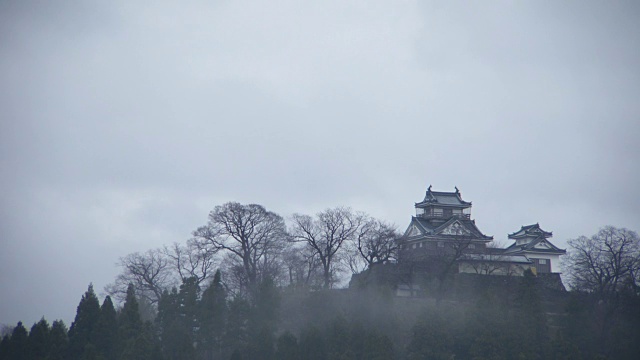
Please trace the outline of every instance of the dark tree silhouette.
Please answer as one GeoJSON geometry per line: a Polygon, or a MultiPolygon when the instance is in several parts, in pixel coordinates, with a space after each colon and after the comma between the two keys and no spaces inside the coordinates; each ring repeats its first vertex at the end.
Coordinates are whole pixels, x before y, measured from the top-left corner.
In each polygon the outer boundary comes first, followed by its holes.
{"type": "Polygon", "coordinates": [[[82,298],[77,308],[75,319],[70,328],[68,333],[69,339],[69,352],[68,354],[70,359],[81,359],[86,351],[92,351],[94,336],[94,332],[100,316],[100,305],[91,283],[82,298]]]}
{"type": "Polygon", "coordinates": [[[593,292],[605,299],[611,297],[611,295],[624,289],[638,293],[640,282],[640,238],[636,232],[623,228],[616,228],[612,226],[607,226],[591,237],[582,236],[568,241],[569,250],[564,262],[565,267],[568,271],[570,284],[573,289],[593,292]]]}
{"type": "Polygon", "coordinates": [[[100,310],[100,315],[94,331],[94,343],[99,354],[107,360],[116,360],[116,351],[117,331],[118,327],[117,322],[117,314],[110,296],[106,296],[100,310]]]}
{"type": "Polygon", "coordinates": [[[228,309],[226,301],[226,292],[221,280],[221,273],[218,269],[215,274],[213,280],[203,293],[198,306],[200,328],[197,335],[201,356],[204,358],[218,358],[222,356],[223,349],[223,345],[222,341],[228,314],[228,309]]]}
{"type": "Polygon", "coordinates": [[[47,321],[43,317],[40,321],[34,324],[31,328],[28,339],[28,344],[30,357],[37,360],[42,359],[47,359],[51,348],[50,327],[47,321]]]}
{"type": "Polygon", "coordinates": [[[105,291],[110,295],[119,301],[125,301],[129,285],[133,285],[137,295],[152,305],[156,305],[164,289],[169,289],[176,284],[176,277],[172,270],[172,265],[171,261],[161,249],[153,249],[143,253],[133,253],[119,259],[118,265],[122,268],[122,272],[117,276],[115,282],[106,286],[105,291]]]}
{"type": "Polygon", "coordinates": [[[317,255],[322,267],[323,287],[330,288],[334,280],[334,275],[337,270],[336,267],[341,254],[340,252],[348,241],[354,240],[357,233],[366,218],[363,214],[355,213],[348,208],[337,207],[339,208],[329,209],[317,214],[315,218],[307,215],[294,214],[292,218],[293,223],[292,234],[295,241],[302,242],[317,255]]]}
{"type": "Polygon", "coordinates": [[[66,326],[62,320],[58,320],[53,322],[51,329],[50,336],[51,344],[49,356],[49,360],[60,360],[67,359],[68,345],[69,347],[68,331],[66,326]]]}
{"type": "Polygon", "coordinates": [[[233,260],[237,262],[242,275],[242,290],[254,290],[264,277],[273,277],[273,271],[287,240],[287,235],[284,220],[279,215],[266,210],[263,206],[255,204],[246,205],[230,202],[220,206],[216,206],[210,213],[208,223],[193,232],[194,240],[211,251],[224,251],[229,254],[233,260]]]}

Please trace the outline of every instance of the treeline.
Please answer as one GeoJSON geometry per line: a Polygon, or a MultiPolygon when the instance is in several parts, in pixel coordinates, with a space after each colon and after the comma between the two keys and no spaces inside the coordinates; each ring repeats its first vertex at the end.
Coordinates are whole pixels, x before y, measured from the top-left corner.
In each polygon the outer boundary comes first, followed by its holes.
{"type": "Polygon", "coordinates": [[[445,300],[440,303],[426,299],[396,298],[389,287],[371,287],[346,291],[326,290],[302,293],[296,290],[276,287],[272,281],[263,282],[252,300],[236,296],[228,297],[219,272],[202,292],[194,279],[185,281],[180,288],[162,293],[155,321],[143,321],[132,286],[122,308],[116,309],[108,295],[100,305],[91,285],[81,299],[69,332],[61,321],[55,321],[51,327],[43,318],[28,330],[20,323],[0,342],[0,359],[241,359],[275,360],[396,359],[636,359],[640,349],[640,298],[629,294],[620,294],[615,304],[599,302],[594,294],[571,293],[550,304],[529,271],[507,297],[491,288],[466,301],[445,300]]]}
{"type": "MultiPolygon", "coordinates": [[[[436,291],[413,298],[396,298],[396,283],[372,281],[348,290],[332,290],[345,272],[372,274],[374,268],[402,269],[389,260],[397,259],[397,233],[394,226],[347,208],[328,209],[313,216],[294,214],[287,224],[282,217],[256,204],[227,203],[213,209],[206,224],[196,229],[186,243],[130,254],[120,259],[121,272],[108,290],[101,305],[91,285],[81,299],[69,331],[61,320],[50,325],[44,318],[27,330],[22,323],[5,332],[0,343],[0,360],[31,359],[109,360],[124,359],[254,359],[258,360],[295,359],[345,359],[635,359],[640,349],[640,241],[636,232],[607,226],[594,236],[571,239],[565,269],[573,291],[548,298],[530,271],[504,292],[489,288],[465,299],[443,296],[442,287],[455,285],[455,271],[440,271],[423,277],[434,282],[436,291]]],[[[428,258],[435,263],[455,264],[455,258],[442,259],[428,258]]]]}
{"type": "MultiPolygon", "coordinates": [[[[360,324],[350,323],[344,318],[336,317],[330,327],[318,327],[306,323],[298,334],[278,329],[285,316],[280,308],[284,291],[276,287],[272,281],[263,281],[256,290],[252,299],[237,296],[229,298],[218,271],[207,288],[202,292],[195,278],[186,279],[178,290],[164,291],[158,304],[158,312],[154,321],[142,321],[133,285],[129,287],[123,306],[116,310],[110,296],[106,296],[101,306],[91,284],[80,300],[74,321],[68,331],[62,321],[55,321],[51,327],[44,318],[35,324],[28,333],[21,322],[9,333],[3,336],[0,346],[0,359],[14,360],[19,359],[121,360],[170,359],[319,359],[335,358],[394,359],[393,345],[389,338],[360,324]]],[[[331,306],[319,311],[336,311],[331,306]]]]}
{"type": "Polygon", "coordinates": [[[113,283],[106,287],[106,292],[119,301],[124,300],[128,285],[133,284],[139,298],[144,301],[143,307],[155,308],[163,291],[176,287],[190,277],[202,286],[212,278],[215,269],[221,269],[225,276],[225,285],[231,295],[248,296],[267,277],[278,286],[290,286],[314,290],[331,288],[348,278],[348,274],[361,272],[372,265],[386,262],[396,258],[398,233],[395,226],[366,214],[343,207],[328,209],[315,215],[294,214],[288,220],[288,225],[283,217],[256,204],[242,204],[231,202],[216,207],[210,212],[207,223],[192,232],[192,237],[184,243],[177,243],[141,253],[136,252],[121,258],[118,264],[122,270],[113,283]]]}
{"type": "Polygon", "coordinates": [[[44,318],[33,325],[28,333],[20,321],[10,334],[3,336],[0,346],[0,359],[62,359],[161,359],[160,349],[157,345],[155,329],[151,323],[143,323],[139,314],[138,303],[132,286],[121,309],[117,312],[110,297],[106,297],[101,306],[91,284],[87,291],[81,298],[74,321],[68,331],[62,320],[55,321],[51,327],[44,318]]]}

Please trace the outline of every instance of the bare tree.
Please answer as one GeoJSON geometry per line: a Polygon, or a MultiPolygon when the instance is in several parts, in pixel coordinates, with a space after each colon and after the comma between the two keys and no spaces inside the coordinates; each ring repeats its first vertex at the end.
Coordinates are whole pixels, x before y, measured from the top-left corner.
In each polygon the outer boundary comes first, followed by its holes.
{"type": "Polygon", "coordinates": [[[242,286],[248,289],[252,288],[266,276],[272,276],[273,266],[286,243],[287,237],[284,220],[278,215],[266,210],[263,206],[255,204],[246,205],[230,202],[220,206],[216,206],[210,213],[207,225],[200,227],[193,233],[194,237],[198,242],[206,245],[213,251],[223,250],[236,260],[242,272],[243,282],[242,286]]]}
{"type": "Polygon", "coordinates": [[[491,275],[495,273],[503,273],[506,275],[512,275],[515,269],[511,264],[504,261],[506,259],[503,251],[504,245],[501,243],[494,241],[487,245],[486,250],[484,254],[477,254],[478,259],[470,258],[469,260],[470,265],[474,270],[476,274],[491,275]]]}
{"type": "Polygon", "coordinates": [[[397,232],[395,226],[376,219],[370,218],[361,228],[356,239],[356,247],[360,256],[364,259],[368,268],[375,264],[380,264],[395,258],[397,247],[397,240],[400,236],[397,232]]]}
{"type": "Polygon", "coordinates": [[[114,298],[120,301],[124,301],[128,285],[133,284],[136,291],[136,295],[153,305],[157,304],[163,290],[175,286],[177,282],[171,266],[170,260],[161,249],[153,249],[143,253],[136,252],[120,258],[118,265],[122,268],[122,272],[117,276],[115,282],[107,285],[104,290],[114,298]]]}
{"type": "Polygon", "coordinates": [[[582,236],[568,241],[570,248],[563,264],[568,271],[569,280],[572,288],[595,293],[605,297],[621,290],[630,288],[637,292],[640,279],[640,239],[637,233],[624,228],[618,228],[611,226],[607,226],[591,237],[582,236]]]}
{"type": "Polygon", "coordinates": [[[317,214],[315,218],[307,215],[294,214],[292,218],[293,223],[292,230],[293,240],[305,243],[317,256],[322,268],[323,283],[323,287],[329,288],[335,279],[334,275],[337,270],[338,260],[341,254],[340,251],[346,242],[353,239],[366,217],[362,214],[352,212],[349,208],[338,207],[333,209],[328,209],[317,214]]]}
{"type": "Polygon", "coordinates": [[[172,266],[179,276],[182,282],[189,278],[195,278],[197,283],[200,284],[211,276],[212,276],[215,269],[215,256],[218,252],[217,249],[207,246],[207,244],[197,239],[189,239],[185,245],[175,243],[169,247],[165,246],[163,250],[165,256],[169,259],[172,266]]]}
{"type": "Polygon", "coordinates": [[[318,270],[320,269],[321,265],[317,253],[305,245],[306,246],[291,246],[286,249],[283,255],[284,265],[287,271],[289,285],[294,287],[305,288],[314,288],[322,285],[322,277],[318,270]]]}

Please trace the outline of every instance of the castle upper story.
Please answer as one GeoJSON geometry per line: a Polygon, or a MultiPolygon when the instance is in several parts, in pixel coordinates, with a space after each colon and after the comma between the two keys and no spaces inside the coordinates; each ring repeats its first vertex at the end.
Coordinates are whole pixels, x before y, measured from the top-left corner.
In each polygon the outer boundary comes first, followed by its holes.
{"type": "Polygon", "coordinates": [[[446,221],[455,216],[465,219],[470,219],[472,203],[463,200],[457,187],[455,187],[455,192],[432,191],[430,185],[426,193],[423,201],[415,203],[416,217],[424,219],[436,223],[441,223],[446,221]]]}
{"type": "Polygon", "coordinates": [[[422,258],[427,257],[431,254],[440,254],[443,250],[453,246],[459,249],[463,247],[464,252],[469,255],[459,260],[471,262],[511,263],[526,267],[534,267],[540,272],[559,272],[559,257],[567,252],[555,246],[549,240],[553,233],[541,229],[538,224],[523,226],[517,231],[508,235],[508,239],[516,242],[504,249],[487,246],[494,238],[486,235],[476,226],[475,220],[471,219],[471,213],[472,203],[462,199],[461,193],[456,186],[454,192],[434,191],[430,185],[422,201],[415,203],[415,209],[416,213],[404,234],[398,241],[400,252],[406,258],[422,258]]]}

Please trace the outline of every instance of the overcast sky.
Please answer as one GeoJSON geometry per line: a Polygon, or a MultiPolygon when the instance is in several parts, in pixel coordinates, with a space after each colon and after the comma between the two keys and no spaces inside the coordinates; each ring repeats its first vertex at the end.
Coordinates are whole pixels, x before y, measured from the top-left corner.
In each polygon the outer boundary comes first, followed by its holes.
{"type": "Polygon", "coordinates": [[[0,323],[12,324],[22,319],[28,326],[44,315],[50,322],[61,317],[69,326],[81,296],[91,281],[99,294],[119,271],[115,264],[120,256],[188,239],[214,206],[229,201],[261,204],[287,218],[295,212],[312,214],[331,206],[345,205],[395,223],[403,231],[430,183],[434,190],[452,191],[457,185],[465,200],[474,202],[472,216],[483,232],[508,245],[506,235],[532,222],[555,234],[551,241],[564,249],[567,239],[593,234],[606,224],[640,230],[640,10],[637,2],[536,1],[524,2],[305,1],[261,2],[227,1],[153,2],[153,6],[130,1],[0,1],[0,323]]]}

